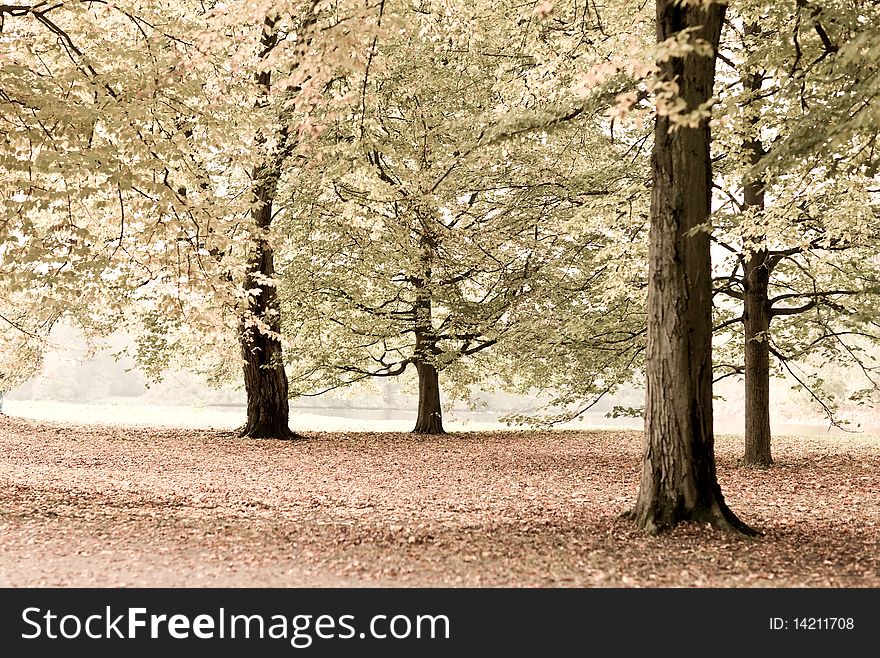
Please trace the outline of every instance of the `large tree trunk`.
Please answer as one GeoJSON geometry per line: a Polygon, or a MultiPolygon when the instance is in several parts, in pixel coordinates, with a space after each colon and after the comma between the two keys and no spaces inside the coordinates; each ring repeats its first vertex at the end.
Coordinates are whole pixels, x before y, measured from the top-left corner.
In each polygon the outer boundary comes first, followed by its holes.
{"type": "MultiPolygon", "coordinates": [[[[239,334],[247,399],[247,420],[240,432],[241,437],[287,439],[299,437],[289,429],[289,387],[284,365],[282,345],[278,339],[281,326],[281,312],[275,282],[274,254],[266,235],[273,218],[273,202],[282,167],[290,147],[290,133],[284,126],[278,135],[280,144],[276,153],[261,166],[256,167],[253,173],[254,208],[251,214],[256,233],[244,283],[244,291],[259,290],[251,299],[249,312],[242,321],[239,334]]],[[[266,59],[278,42],[277,17],[265,17],[262,33],[260,59],[266,59]]],[[[255,82],[265,93],[257,101],[257,107],[262,106],[271,86],[271,70],[262,70],[255,75],[255,82]]],[[[258,134],[258,142],[265,143],[265,138],[258,134]]]]}
{"type": "Polygon", "coordinates": [[[425,228],[420,238],[421,256],[423,270],[420,276],[414,279],[416,298],[413,310],[415,343],[413,360],[416,366],[419,384],[418,410],[416,425],[412,433],[427,434],[443,434],[441,401],[440,400],[439,374],[435,364],[439,353],[437,337],[433,327],[431,282],[432,276],[432,263],[436,255],[437,243],[435,237],[425,228]]]}
{"type": "Polygon", "coordinates": [[[240,343],[243,360],[244,381],[247,398],[247,420],[240,432],[241,437],[287,439],[298,438],[289,428],[289,415],[288,380],[284,368],[282,346],[276,336],[280,329],[280,314],[275,285],[267,282],[267,278],[274,277],[273,251],[265,241],[259,240],[245,282],[246,289],[259,288],[260,292],[252,300],[250,320],[243,321],[240,333],[240,343]],[[265,323],[268,332],[253,324],[253,319],[265,323]]]}
{"type": "MultiPolygon", "coordinates": [[[[771,318],[769,299],[769,281],[772,265],[765,248],[747,253],[744,274],[744,306],[743,319],[744,331],[745,445],[743,462],[747,465],[766,467],[772,465],[770,418],[770,369],[769,330],[771,318]]],[[[744,183],[744,198],[743,211],[751,209],[755,212],[763,212],[765,208],[765,193],[763,181],[759,179],[747,179],[744,183]]],[[[766,154],[758,135],[758,114],[754,112],[750,127],[753,133],[744,145],[752,165],[758,164],[766,154]]],[[[746,76],[745,85],[754,95],[760,92],[764,76],[762,72],[756,71],[746,76]]],[[[748,35],[758,33],[758,26],[752,25],[747,30],[748,35]]],[[[764,236],[759,236],[757,241],[763,241],[764,236]]]]}
{"type": "Polygon", "coordinates": [[[431,363],[416,361],[419,384],[418,411],[416,424],[413,433],[426,434],[444,434],[440,395],[439,374],[435,366],[431,363]]]}
{"type": "MultiPolygon", "coordinates": [[[[684,521],[695,521],[747,533],[751,532],[727,507],[716,477],[712,407],[712,303],[709,222],[711,190],[710,133],[707,119],[697,127],[678,127],[673,131],[667,116],[657,116],[653,154],[648,309],[645,438],[642,475],[637,501],[630,515],[639,527],[653,534],[684,521]]],[[[717,48],[724,14],[724,6],[684,6],[673,0],[657,1],[658,42],[688,28],[699,28],[695,34],[717,48]]],[[[659,63],[664,79],[678,81],[680,94],[690,110],[709,100],[713,90],[715,58],[692,55],[659,63]]]]}

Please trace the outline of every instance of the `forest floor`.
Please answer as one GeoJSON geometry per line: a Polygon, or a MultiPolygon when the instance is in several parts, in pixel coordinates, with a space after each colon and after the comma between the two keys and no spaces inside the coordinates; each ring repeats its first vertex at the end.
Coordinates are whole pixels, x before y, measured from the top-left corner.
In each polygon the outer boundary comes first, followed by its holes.
{"type": "Polygon", "coordinates": [[[634,431],[529,431],[463,432],[435,438],[385,433],[311,433],[298,442],[241,440],[228,431],[66,424],[0,416],[0,586],[289,587],[475,586],[550,587],[880,587],[880,439],[856,434],[843,437],[775,437],[773,469],[738,467],[741,437],[721,436],[716,441],[719,480],[729,506],[763,535],[747,540],[691,524],[654,538],[646,536],[619,515],[634,502],[638,484],[641,435],[634,431]]]}

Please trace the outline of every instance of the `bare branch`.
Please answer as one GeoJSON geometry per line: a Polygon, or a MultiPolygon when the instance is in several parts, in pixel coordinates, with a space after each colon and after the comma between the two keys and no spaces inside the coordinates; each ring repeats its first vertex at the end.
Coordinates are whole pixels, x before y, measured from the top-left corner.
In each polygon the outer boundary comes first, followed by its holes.
{"type": "Polygon", "coordinates": [[[742,315],[735,318],[730,319],[719,324],[713,327],[712,332],[717,332],[722,330],[729,326],[739,323],[743,322],[744,318],[742,315]]]}

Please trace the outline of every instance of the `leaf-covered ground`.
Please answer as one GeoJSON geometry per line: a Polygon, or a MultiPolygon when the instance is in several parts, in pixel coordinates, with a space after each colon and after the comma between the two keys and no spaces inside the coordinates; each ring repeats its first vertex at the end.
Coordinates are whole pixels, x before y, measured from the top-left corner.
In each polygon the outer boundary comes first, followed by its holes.
{"type": "Polygon", "coordinates": [[[764,536],[745,540],[692,525],[658,537],[646,537],[619,516],[633,502],[637,489],[641,435],[634,432],[486,432],[423,438],[407,434],[315,433],[298,442],[241,440],[223,431],[64,424],[0,417],[0,586],[284,586],[801,587],[880,587],[880,441],[872,437],[776,437],[774,469],[760,470],[736,466],[740,438],[718,437],[718,474],[729,505],[764,536]]]}

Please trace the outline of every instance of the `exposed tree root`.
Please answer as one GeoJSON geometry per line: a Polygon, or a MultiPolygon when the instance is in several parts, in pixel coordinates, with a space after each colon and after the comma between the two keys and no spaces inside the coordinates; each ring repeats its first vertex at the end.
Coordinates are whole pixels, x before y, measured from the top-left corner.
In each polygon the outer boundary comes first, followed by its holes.
{"type": "Polygon", "coordinates": [[[772,459],[766,460],[747,460],[744,458],[739,460],[739,464],[745,467],[754,468],[767,469],[772,467],[774,463],[772,459]]]}
{"type": "Polygon", "coordinates": [[[428,426],[418,425],[410,432],[414,434],[433,435],[444,435],[448,433],[443,429],[442,425],[438,427],[434,426],[428,426]]]}
{"type": "Polygon", "coordinates": [[[423,414],[421,412],[412,433],[416,434],[439,435],[447,434],[443,427],[442,418],[439,413],[435,413],[423,414]]]}
{"type": "Polygon", "coordinates": [[[714,504],[707,508],[697,508],[688,512],[680,511],[675,514],[664,513],[657,508],[650,508],[639,514],[634,508],[621,513],[620,518],[632,521],[648,535],[655,536],[673,528],[680,523],[693,522],[710,525],[716,529],[745,537],[761,537],[762,533],[752,528],[742,521],[723,502],[714,504]]]}
{"type": "Polygon", "coordinates": [[[237,437],[242,438],[266,439],[285,440],[296,440],[306,438],[301,435],[294,432],[284,425],[255,423],[251,424],[246,424],[237,431],[237,437]]]}

